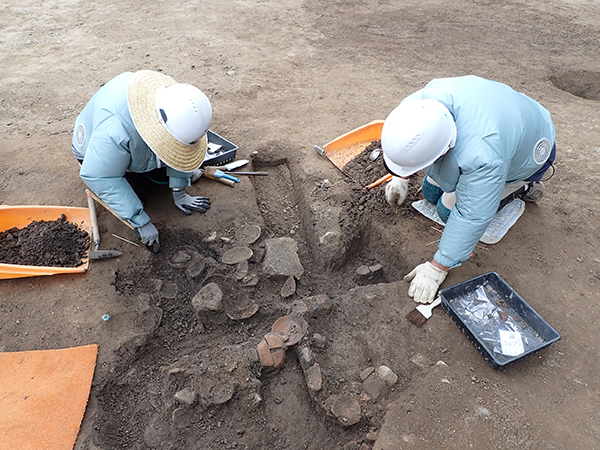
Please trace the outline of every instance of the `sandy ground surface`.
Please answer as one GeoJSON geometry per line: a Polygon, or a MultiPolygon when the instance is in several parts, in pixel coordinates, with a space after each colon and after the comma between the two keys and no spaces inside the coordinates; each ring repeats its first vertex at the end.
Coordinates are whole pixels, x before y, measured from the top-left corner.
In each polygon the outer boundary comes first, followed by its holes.
{"type": "MultiPolygon", "coordinates": [[[[0,281],[0,351],[25,351],[99,343],[99,360],[76,449],[426,449],[437,448],[600,449],[598,309],[600,277],[599,164],[600,149],[598,44],[600,7],[595,1],[320,1],[84,2],[26,0],[4,4],[0,16],[0,204],[86,206],[85,189],[69,147],[75,116],[101,85],[124,70],[156,69],[205,90],[214,107],[213,130],[239,146],[238,158],[257,153],[249,167],[270,172],[268,177],[245,178],[233,188],[202,178],[189,191],[211,197],[213,207],[204,215],[183,216],[172,204],[168,192],[159,190],[146,208],[161,232],[162,250],[157,256],[115,238],[113,234],[132,239],[132,232],[99,206],[103,248],[125,251],[119,259],[92,262],[88,273],[0,281]],[[439,307],[424,327],[418,329],[404,317],[414,308],[402,276],[434,253],[439,232],[407,205],[393,212],[384,201],[381,187],[367,194],[312,149],[372,120],[383,119],[402,99],[434,77],[474,74],[501,81],[535,98],[551,111],[557,130],[557,170],[539,204],[529,206],[501,243],[476,249],[473,258],[448,276],[445,287],[494,270],[563,336],[546,350],[495,372],[446,314],[439,307]],[[278,318],[316,295],[328,295],[332,304],[329,310],[303,314],[307,330],[301,343],[286,350],[286,361],[278,371],[262,368],[252,351],[278,318]],[[304,270],[289,298],[281,295],[285,279],[269,277],[262,264],[269,238],[293,238],[304,270]],[[249,225],[261,226],[261,237],[251,245],[246,278],[239,276],[240,267],[222,263],[223,254],[244,242],[239,232],[249,225]],[[196,313],[190,300],[210,281],[217,283],[225,294],[224,311],[196,313]],[[321,390],[309,390],[299,358],[299,344],[311,349],[322,374],[321,390]],[[368,384],[370,368],[389,367],[399,378],[393,386],[368,384]],[[225,312],[258,304],[258,312],[248,319],[232,320],[225,312]],[[360,407],[353,426],[332,412],[332,404],[352,415],[352,405],[360,407]],[[195,275],[180,264],[182,251],[205,269],[195,275]],[[357,276],[357,267],[383,265],[373,276],[357,276]],[[181,391],[195,394],[196,402],[186,407],[181,391]]],[[[417,197],[415,176],[410,194],[417,197]]]]}

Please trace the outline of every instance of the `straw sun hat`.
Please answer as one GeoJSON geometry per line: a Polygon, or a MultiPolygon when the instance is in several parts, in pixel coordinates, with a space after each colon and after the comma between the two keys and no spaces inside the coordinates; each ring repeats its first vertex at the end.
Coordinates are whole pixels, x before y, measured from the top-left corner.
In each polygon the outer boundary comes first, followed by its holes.
{"type": "Polygon", "coordinates": [[[160,87],[173,85],[177,83],[173,78],[155,71],[142,70],[134,73],[128,84],[128,106],[136,129],[144,141],[159,158],[172,168],[184,172],[190,172],[199,168],[205,157],[207,148],[207,138],[206,134],[193,145],[186,145],[172,136],[162,123],[156,109],[156,95],[160,87]]]}

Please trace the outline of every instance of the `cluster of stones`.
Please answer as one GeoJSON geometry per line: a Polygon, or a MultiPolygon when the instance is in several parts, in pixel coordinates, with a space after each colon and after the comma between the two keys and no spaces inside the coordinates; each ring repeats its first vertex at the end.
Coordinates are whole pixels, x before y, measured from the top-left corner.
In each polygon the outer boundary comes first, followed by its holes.
{"type": "MultiPolygon", "coordinates": [[[[236,368],[244,367],[249,374],[251,366],[258,364],[264,369],[278,370],[285,364],[287,351],[291,349],[295,352],[303,372],[306,385],[312,399],[330,416],[346,427],[358,423],[362,417],[361,402],[378,400],[398,381],[397,375],[386,366],[370,367],[361,372],[361,383],[350,383],[336,394],[326,393],[322,370],[307,336],[309,325],[306,318],[329,314],[333,305],[332,300],[324,294],[294,300],[286,309],[286,314],[274,322],[271,328],[257,343],[247,342],[228,353],[237,354],[236,368]]],[[[296,290],[296,281],[303,275],[304,269],[298,257],[296,240],[287,237],[264,240],[264,255],[260,255],[261,269],[270,277],[284,281],[280,293],[282,298],[292,297],[296,290]]],[[[187,387],[175,393],[175,400],[180,406],[173,412],[172,421],[178,428],[189,424],[190,410],[200,404],[204,408],[229,401],[234,393],[234,389],[223,372],[220,377],[204,378],[198,390],[187,387]]],[[[236,230],[236,245],[221,256],[221,262],[228,265],[236,265],[234,277],[244,286],[255,286],[258,282],[258,277],[248,273],[248,262],[255,254],[249,246],[260,238],[260,227],[249,225],[236,230]]],[[[193,308],[200,313],[224,311],[222,290],[217,283],[211,282],[202,287],[192,299],[193,308]]],[[[185,269],[188,277],[196,278],[204,272],[208,264],[194,248],[183,250],[171,258],[170,265],[185,269]]],[[[383,269],[380,265],[359,267],[355,273],[360,277],[371,278],[380,274],[383,269]]],[[[258,304],[250,305],[233,315],[226,313],[233,321],[250,317],[258,311],[258,304]]],[[[252,402],[258,404],[262,399],[259,392],[261,383],[255,379],[254,383],[245,387],[252,402]]],[[[312,343],[321,349],[325,347],[326,338],[314,333],[312,343]]],[[[169,376],[176,376],[181,367],[169,368],[169,376]]],[[[151,432],[146,443],[151,440],[151,432]]]]}
{"type": "MultiPolygon", "coordinates": [[[[286,350],[291,347],[295,350],[297,358],[303,371],[305,382],[312,399],[324,410],[326,414],[336,418],[341,425],[347,427],[358,423],[362,417],[361,402],[374,401],[386,395],[391,388],[397,383],[398,377],[390,368],[384,365],[367,368],[361,372],[361,383],[352,383],[349,388],[343,389],[344,393],[327,395],[323,392],[324,382],[320,364],[319,364],[306,336],[309,326],[303,315],[312,317],[329,313],[333,305],[331,299],[325,294],[298,299],[291,306],[291,313],[278,319],[273,325],[271,331],[266,334],[256,348],[260,362],[263,367],[277,369],[284,365],[286,357],[286,350]]],[[[325,347],[325,338],[315,334],[312,340],[321,348],[325,347]]]]}

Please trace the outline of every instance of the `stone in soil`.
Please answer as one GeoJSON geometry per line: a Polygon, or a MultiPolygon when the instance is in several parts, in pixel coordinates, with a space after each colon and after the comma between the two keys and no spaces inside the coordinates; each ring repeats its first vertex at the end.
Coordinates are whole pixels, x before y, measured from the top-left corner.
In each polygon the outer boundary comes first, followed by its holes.
{"type": "Polygon", "coordinates": [[[263,271],[270,276],[277,277],[288,277],[293,276],[299,279],[305,271],[297,254],[298,249],[296,241],[291,238],[283,237],[281,238],[269,239],[265,241],[265,255],[263,263],[263,271]]]}
{"type": "Polygon", "coordinates": [[[195,402],[197,397],[197,393],[189,387],[187,387],[178,391],[177,391],[174,398],[180,404],[184,406],[192,406],[195,402]]]}
{"type": "Polygon", "coordinates": [[[291,276],[289,277],[288,277],[281,289],[280,293],[281,297],[286,298],[291,296],[295,293],[296,289],[296,285],[295,278],[291,276]]]}
{"type": "Polygon", "coordinates": [[[218,311],[222,311],[222,306],[223,294],[219,286],[215,283],[209,283],[196,294],[192,300],[192,305],[197,312],[203,312],[210,311],[214,312],[218,311]]]}

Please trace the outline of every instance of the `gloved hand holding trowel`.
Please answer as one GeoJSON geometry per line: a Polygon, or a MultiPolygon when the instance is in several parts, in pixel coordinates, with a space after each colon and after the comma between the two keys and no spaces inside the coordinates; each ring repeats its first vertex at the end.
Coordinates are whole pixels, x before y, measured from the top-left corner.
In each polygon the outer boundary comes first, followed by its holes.
{"type": "Polygon", "coordinates": [[[386,199],[394,209],[406,199],[409,176],[423,169],[427,176],[423,179],[422,191],[425,198],[436,206],[440,219],[446,223],[437,251],[432,260],[419,265],[403,278],[410,283],[408,294],[418,303],[431,303],[450,268],[456,267],[468,259],[497,212],[503,205],[501,201],[518,195],[525,201],[538,201],[543,193],[542,177],[553,163],[556,154],[555,131],[549,112],[537,102],[503,84],[473,76],[432,80],[425,88],[406,98],[386,119],[382,129],[381,141],[386,169],[394,176],[386,186],[386,199]]]}
{"type": "Polygon", "coordinates": [[[134,229],[136,237],[153,250],[158,252],[159,234],[143,207],[147,188],[156,184],[168,184],[172,190],[174,205],[185,214],[190,214],[194,211],[205,212],[210,208],[210,200],[206,197],[194,197],[187,194],[184,189],[202,174],[199,170],[207,150],[207,134],[212,118],[212,109],[209,99],[197,88],[188,84],[178,83],[171,78],[158,72],[145,70],[132,73],[124,73],[107,82],[92,98],[76,120],[72,144],[72,149],[81,166],[80,176],[93,192],[111,212],[134,229]]]}
{"type": "Polygon", "coordinates": [[[393,176],[389,183],[385,186],[385,196],[388,203],[393,207],[400,206],[404,201],[408,193],[409,181],[408,177],[401,177],[393,176]]]}

